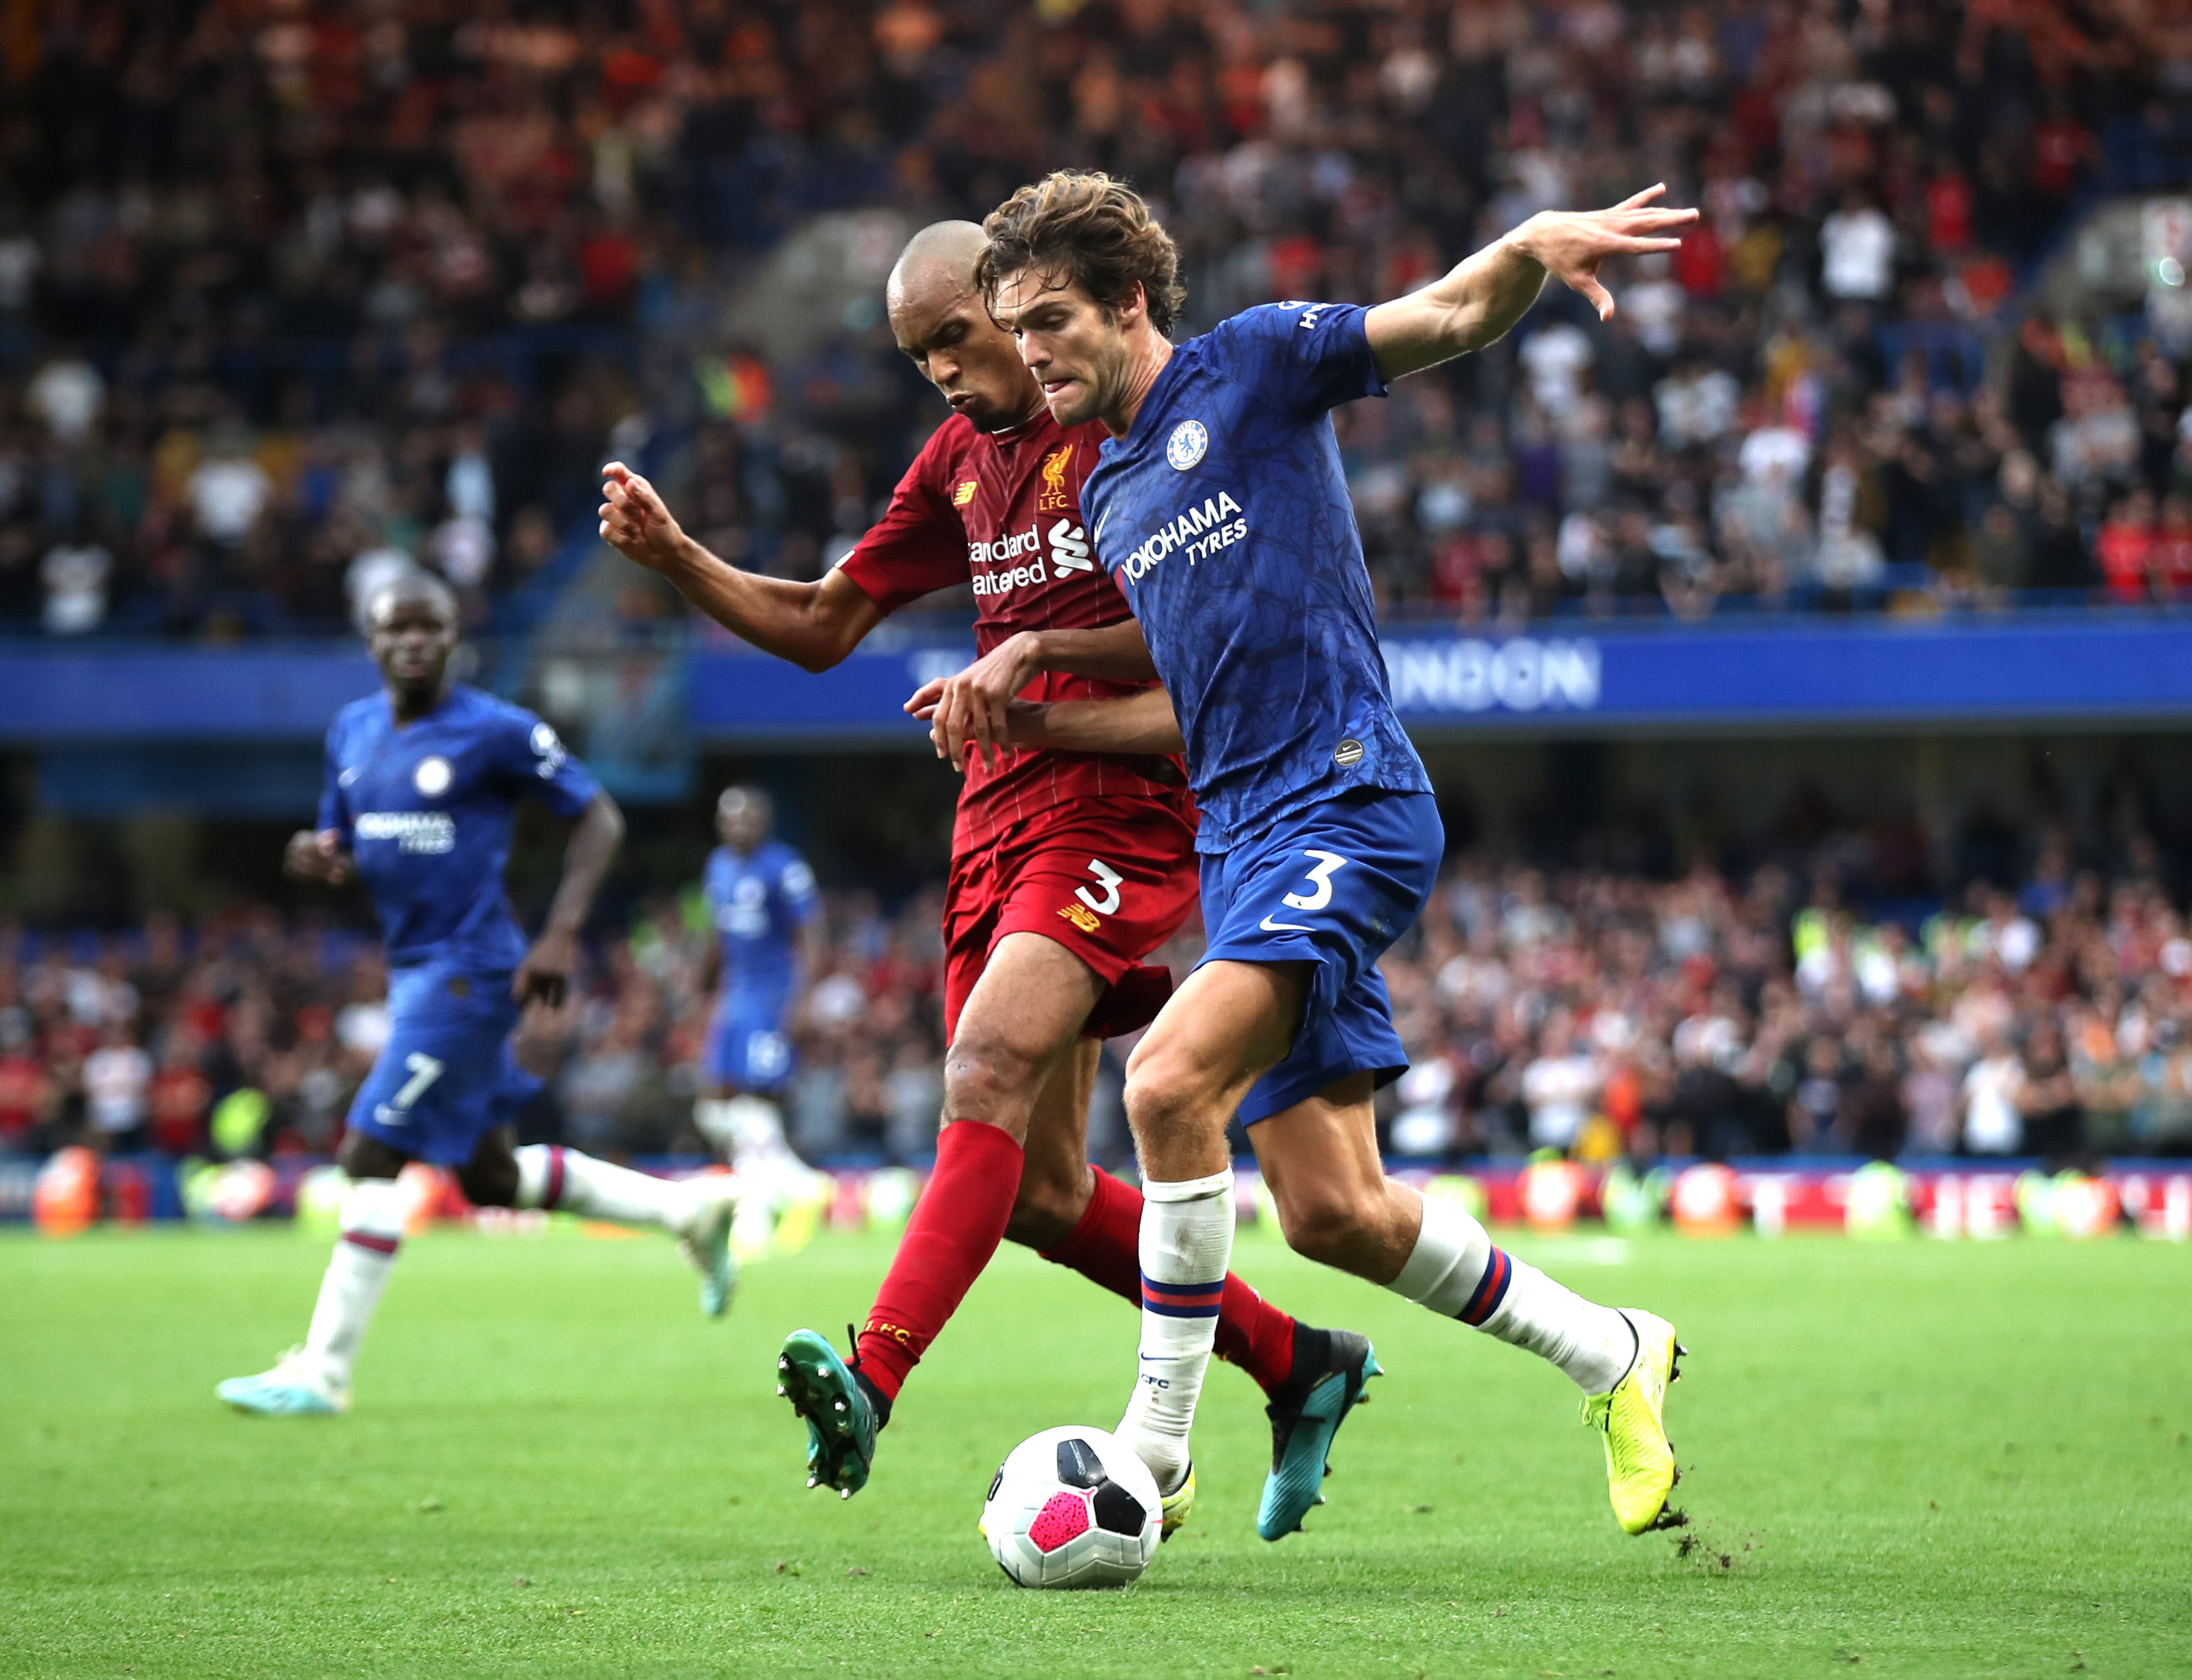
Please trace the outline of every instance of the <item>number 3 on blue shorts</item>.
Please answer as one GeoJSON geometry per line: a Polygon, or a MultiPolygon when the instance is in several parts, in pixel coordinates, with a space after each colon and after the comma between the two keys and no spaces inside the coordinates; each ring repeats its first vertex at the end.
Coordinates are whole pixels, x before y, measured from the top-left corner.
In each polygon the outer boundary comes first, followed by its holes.
{"type": "MultiPolygon", "coordinates": [[[[1282,903],[1297,911],[1316,911],[1330,904],[1333,891],[1332,876],[1351,861],[1341,854],[1309,848],[1302,854],[1313,861],[1306,877],[1309,891],[1285,894],[1282,903]]],[[[1266,915],[1260,924],[1266,931],[1310,931],[1302,924],[1274,921],[1271,916],[1266,915]]]]}

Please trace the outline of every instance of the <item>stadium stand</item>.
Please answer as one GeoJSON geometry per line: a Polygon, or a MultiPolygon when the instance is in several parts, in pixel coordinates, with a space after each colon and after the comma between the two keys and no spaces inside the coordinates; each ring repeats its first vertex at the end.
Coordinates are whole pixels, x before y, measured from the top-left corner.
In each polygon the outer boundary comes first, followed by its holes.
{"type": "MultiPolygon", "coordinates": [[[[1875,885],[1883,843],[1844,834],[1734,877],[1703,866],[1669,882],[1603,866],[1551,871],[1470,854],[1455,860],[1430,914],[1384,965],[1414,1066],[1380,1109],[1389,1146],[1408,1158],[1514,1158],[1547,1147],[1598,1163],[1622,1157],[2036,1157],[2064,1165],[2107,1155],[2192,1155],[2192,936],[2157,877],[2152,842],[2135,832],[2113,877],[2075,867],[2066,836],[2050,835],[2018,889],[1977,884],[1955,901],[1869,912],[1841,888],[1875,885]]],[[[385,1029],[380,966],[370,940],[244,906],[189,927],[160,916],[123,937],[0,936],[0,1151],[38,1154],[74,1140],[109,1151],[271,1157],[324,1153],[385,1029]]],[[[927,890],[887,915],[867,892],[829,894],[830,962],[808,997],[800,1031],[802,1071],[788,1100],[795,1141],[817,1160],[919,1160],[932,1142],[939,1094],[938,894],[927,890]]],[[[539,1134],[619,1155],[690,1150],[691,1071],[705,1025],[704,918],[666,899],[644,908],[627,937],[597,946],[580,997],[539,1034],[538,1050],[559,1070],[528,1123],[539,1134]]],[[[1124,1127],[1100,1105],[1099,1146],[1122,1152],[1124,1127]]],[[[1193,937],[1166,955],[1191,962],[1193,937]]]]}
{"type": "MultiPolygon", "coordinates": [[[[2166,603],[2192,592],[2192,438],[2186,433],[2181,260],[2165,252],[2110,293],[2063,238],[2109,196],[2186,180],[2186,26],[2166,9],[1925,5],[1322,5],[751,6],[657,0],[622,9],[506,7],[475,17],[402,0],[374,8],[91,3],[31,13],[6,45],[12,111],[0,145],[0,620],[55,636],[136,632],[223,637],[329,627],[375,569],[414,560],[460,584],[476,627],[524,626],[494,601],[568,578],[547,563],[591,503],[590,468],[652,437],[711,537],[751,563],[806,574],[842,550],[935,417],[893,357],[871,298],[811,353],[777,363],[726,331],[726,304],[779,238],[823,213],[886,203],[905,216],[979,213],[1022,178],[1062,162],[1114,167],[1157,194],[1184,237],[1195,325],[1274,295],[1374,298],[1409,287],[1545,203],[1610,200],[1656,178],[1709,216],[1671,267],[1629,277],[1610,326],[1556,298],[1508,348],[1345,419],[1350,466],[1379,585],[1394,609],[1465,618],[1890,604],[1937,610],[2014,596],[2166,603]]],[[[665,608],[643,589],[611,603],[642,621],[665,608]]]]}
{"type": "MultiPolygon", "coordinates": [[[[678,674],[555,659],[693,644],[676,600],[601,557],[588,523],[602,457],[642,457],[714,548],[755,568],[809,577],[849,546],[941,410],[893,351],[876,306],[878,266],[920,220],[982,212],[1021,179],[1063,163],[1114,168],[1152,191],[1185,248],[1191,328],[1268,297],[1379,298],[1414,285],[1542,205],[1611,201],[1657,179],[1707,219],[1674,263],[1619,276],[1613,323],[1554,296],[1503,347],[1339,417],[1375,581],[1398,631],[1441,622],[1449,638],[1396,667],[1411,726],[1589,706],[1658,724],[1698,644],[1618,636],[1624,623],[1876,612],[1967,625],[2155,617],[2192,597],[2192,447],[2187,229],[2138,198],[2192,181],[2192,27],[2176,8],[1924,4],[1114,3],[755,5],[654,0],[619,7],[86,3],[10,10],[0,137],[0,629],[12,637],[9,740],[36,748],[42,809],[105,819],[157,783],[163,803],[265,817],[298,807],[334,689],[370,682],[345,635],[357,595],[385,568],[430,565],[454,582],[501,689],[598,725],[611,694],[641,693],[630,727],[586,743],[623,797],[683,798],[690,769],[657,770],[640,712],[687,698],[678,674]],[[293,661],[224,694],[123,648],[56,684],[26,652],[158,637],[213,644],[277,637],[293,661]],[[851,279],[789,330],[797,265],[821,252],[851,279]],[[1489,641],[1535,626],[1601,642],[1489,641]]],[[[2181,1150],[2192,1144],[2191,948],[2166,888],[2169,846],[2140,831],[2035,843],[1899,894],[1853,871],[1848,836],[1667,881],[1635,867],[1462,860],[1436,914],[1389,965],[1418,1064],[1384,1115],[1403,1154],[1695,1152],[2181,1150]]],[[[380,974],[361,938],[248,900],[219,917],[0,938],[0,1148],[36,1152],[70,1139],[238,1155],[322,1151],[371,1049],[380,974]]],[[[813,1152],[919,1156],[936,1082],[933,895],[832,897],[834,969],[815,992],[794,1125],[813,1152]]],[[[538,1125],[620,1153],[685,1144],[698,943],[668,898],[597,955],[538,1125]]],[[[714,746],[877,739],[923,651],[864,654],[825,683],[848,707],[704,642],[688,722],[714,746]]],[[[1880,643],[1867,684],[1954,671],[1892,714],[1967,723],[1998,715],[1950,642],[1880,643]]],[[[1755,720],[1851,663],[1843,643],[1798,666],[1784,638],[1750,648],[1755,720]]],[[[2024,659],[2033,683],[2114,681],[2130,643],[2062,641],[2024,659]]],[[[2183,700],[2169,687],[2069,694],[2064,716],[2147,716],[2183,700]]],[[[1794,723],[1849,715],[1838,691],[1794,723]]]]}

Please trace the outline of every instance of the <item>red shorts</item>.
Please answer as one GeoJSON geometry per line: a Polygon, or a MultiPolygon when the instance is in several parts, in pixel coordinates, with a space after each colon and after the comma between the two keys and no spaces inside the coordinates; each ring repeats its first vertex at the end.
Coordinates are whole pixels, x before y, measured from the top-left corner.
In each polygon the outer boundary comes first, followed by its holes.
{"type": "Polygon", "coordinates": [[[1151,1021],[1172,991],[1169,969],[1144,965],[1142,959],[1176,933],[1198,902],[1198,873],[1193,820],[1165,805],[1140,802],[1076,803],[1048,821],[999,847],[954,855],[943,917],[945,963],[945,1022],[948,1041],[995,946],[1009,933],[1036,932],[1078,956],[1107,986],[1082,1036],[1105,1039],[1133,1031],[1151,1021]]]}

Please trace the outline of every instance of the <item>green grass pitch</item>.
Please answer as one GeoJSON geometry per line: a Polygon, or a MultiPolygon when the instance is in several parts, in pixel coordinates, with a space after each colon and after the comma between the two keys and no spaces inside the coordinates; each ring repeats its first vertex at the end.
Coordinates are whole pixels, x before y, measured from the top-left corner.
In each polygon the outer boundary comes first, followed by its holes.
{"type": "Polygon", "coordinates": [[[0,1239],[0,1676],[941,1675],[1328,1676],[2164,1675],[2192,1673],[2192,1251],[2129,1239],[2093,1245],[1517,1240],[1516,1249],[1595,1297],[1667,1313],[1693,1351],[1669,1410],[1697,1546],[1618,1532],[1573,1390],[1533,1360],[1243,1234],[1237,1268],[1295,1311],[1368,1330],[1391,1372],[1340,1437],[1329,1503],[1301,1536],[1266,1546],[1252,1532],[1269,1438],[1253,1386],[1238,1371],[1214,1371],[1197,1431],[1202,1501],[1190,1526],[1127,1594],[1044,1594],[1015,1590],[990,1561],[973,1527],[990,1471],[1011,1444],[1042,1426],[1114,1420],[1131,1375],[1135,1315],[1076,1277],[1008,1249],[909,1387],[868,1490],[848,1504],[802,1487],[802,1439],[771,1380],[776,1341],[802,1323],[833,1332],[864,1311],[890,1244],[842,1237],[752,1269],[729,1321],[706,1323],[668,1243],[437,1235],[408,1245],[361,1364],[355,1411],[343,1420],[249,1420],[214,1403],[216,1380],[260,1368],[303,1330],[325,1241],[271,1231],[0,1239]]]}

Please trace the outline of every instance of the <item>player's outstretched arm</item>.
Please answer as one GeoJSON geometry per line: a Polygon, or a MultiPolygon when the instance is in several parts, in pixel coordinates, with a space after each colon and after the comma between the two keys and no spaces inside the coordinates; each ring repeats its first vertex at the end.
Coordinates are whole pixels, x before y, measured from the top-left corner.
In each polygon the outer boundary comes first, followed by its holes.
{"type": "Polygon", "coordinates": [[[970,745],[994,769],[996,751],[1007,746],[1007,707],[1038,674],[1051,671],[1116,682],[1154,681],[1157,676],[1139,622],[1130,617],[1112,625],[1090,629],[1061,629],[1019,631],[956,676],[932,681],[905,704],[906,711],[929,720],[939,756],[962,769],[970,745]]]}
{"type": "Polygon", "coordinates": [[[747,573],[717,557],[682,530],[651,483],[619,461],[603,467],[603,501],[598,510],[601,537],[631,559],[664,577],[693,605],[746,643],[813,672],[840,664],[884,616],[882,607],[850,580],[834,569],[817,582],[805,583],[747,573]]]}
{"type": "Polygon", "coordinates": [[[605,791],[597,791],[579,820],[567,845],[561,879],[545,926],[513,974],[512,994],[522,1001],[561,1007],[577,963],[579,936],[603,878],[625,834],[625,825],[619,809],[605,791]]]}
{"type": "Polygon", "coordinates": [[[1698,211],[1656,206],[1665,188],[1658,184],[1607,209],[1590,212],[1542,211],[1428,287],[1368,310],[1364,327],[1380,374],[1390,381],[1493,344],[1511,329],[1535,301],[1549,274],[1582,294],[1604,319],[1613,315],[1615,301],[1596,277],[1601,265],[1613,256],[1674,250],[1681,243],[1676,231],[1697,220],[1698,211]]]}
{"type": "MultiPolygon", "coordinates": [[[[1168,694],[1161,687],[1116,699],[1047,702],[1011,701],[1007,709],[1005,745],[1095,753],[1132,754],[1171,754],[1184,751],[1184,744],[1168,694]]],[[[932,683],[915,695],[907,708],[916,717],[928,722],[941,683],[932,683]]],[[[964,770],[963,757],[952,759],[954,769],[964,770]]],[[[939,742],[939,757],[948,756],[939,742]]]]}

